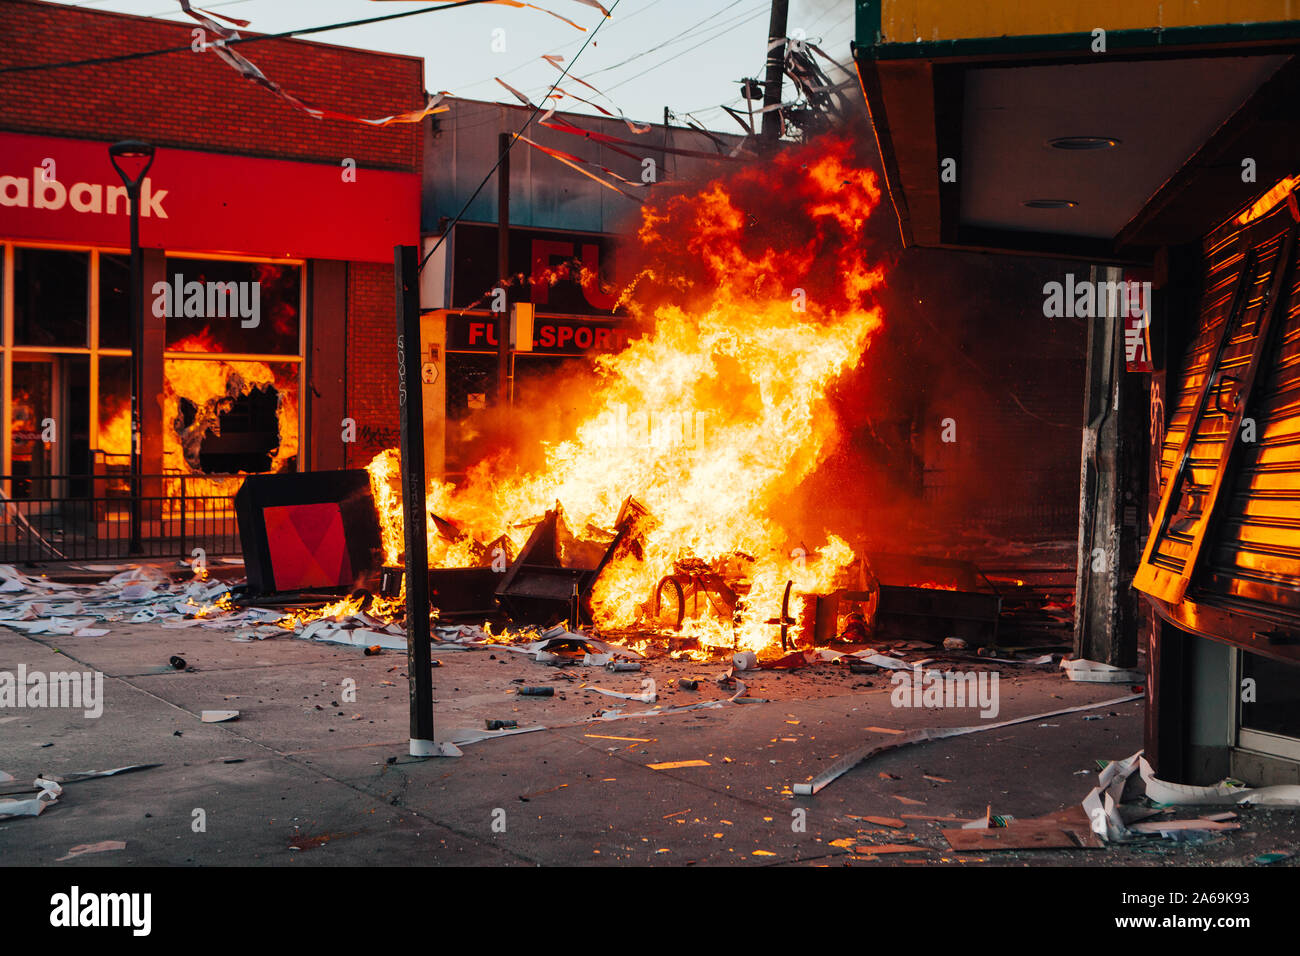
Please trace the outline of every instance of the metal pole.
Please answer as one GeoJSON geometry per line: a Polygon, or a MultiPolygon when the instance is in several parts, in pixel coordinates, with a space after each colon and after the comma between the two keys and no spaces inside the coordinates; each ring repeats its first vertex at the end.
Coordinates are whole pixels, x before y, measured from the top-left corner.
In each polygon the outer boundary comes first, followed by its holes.
{"type": "Polygon", "coordinates": [[[132,396],[131,401],[131,494],[129,555],[143,554],[142,535],[142,446],[141,419],[144,399],[143,392],[144,313],[143,290],[143,264],[139,238],[139,210],[140,187],[139,182],[127,188],[130,205],[130,283],[129,292],[132,396]]]}
{"type": "MultiPolygon", "coordinates": [[[[499,133],[499,151],[501,158],[497,173],[498,187],[498,276],[504,281],[510,275],[509,256],[510,158],[509,153],[513,133],[499,133]]],[[[510,297],[509,288],[503,285],[504,299],[504,309],[498,313],[496,330],[498,351],[497,376],[499,409],[507,409],[510,400],[509,373],[510,346],[509,339],[510,313],[509,306],[510,297]]]]}
{"type": "MultiPolygon", "coordinates": [[[[770,47],[767,52],[763,107],[778,106],[781,102],[784,62],[786,50],[785,43],[770,47]]],[[[769,44],[786,37],[788,13],[788,0],[773,0],[768,32],[769,44]]],[[[781,118],[777,109],[762,113],[762,142],[765,147],[774,148],[779,138],[781,126],[781,118]]]]}
{"type": "Polygon", "coordinates": [[[410,755],[415,756],[437,756],[439,747],[434,741],[430,616],[426,522],[424,441],[421,384],[420,316],[418,285],[419,252],[416,246],[394,246],[397,327],[399,422],[400,426],[402,495],[405,537],[405,574],[410,712],[410,755]]]}

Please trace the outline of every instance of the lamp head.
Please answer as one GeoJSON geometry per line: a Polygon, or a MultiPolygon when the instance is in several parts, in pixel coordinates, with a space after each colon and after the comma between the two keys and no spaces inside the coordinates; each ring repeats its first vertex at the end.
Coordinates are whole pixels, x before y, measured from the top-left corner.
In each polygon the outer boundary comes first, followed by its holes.
{"type": "Polygon", "coordinates": [[[125,140],[112,144],[109,148],[110,161],[128,189],[136,189],[143,180],[154,159],[155,148],[150,144],[137,140],[125,140]]]}

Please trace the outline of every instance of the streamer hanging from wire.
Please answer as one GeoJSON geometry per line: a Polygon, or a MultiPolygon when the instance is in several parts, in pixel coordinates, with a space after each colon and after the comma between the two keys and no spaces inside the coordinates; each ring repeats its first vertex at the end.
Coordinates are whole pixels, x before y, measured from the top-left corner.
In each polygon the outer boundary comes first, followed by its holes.
{"type": "MultiPolygon", "coordinates": [[[[446,111],[448,107],[441,104],[447,94],[427,95],[424,107],[379,118],[368,118],[311,106],[268,77],[250,60],[226,46],[226,41],[240,39],[239,33],[216,22],[211,16],[219,16],[192,7],[189,0],[179,0],[182,11],[219,37],[211,43],[204,42],[201,48],[211,50],[244,78],[262,86],[297,109],[318,119],[334,119],[380,127],[396,123],[415,123],[432,114],[446,111]]],[[[249,22],[226,17],[220,18],[234,24],[247,27],[249,22]]]]}
{"type": "MultiPolygon", "coordinates": [[[[646,133],[652,128],[649,124],[636,124],[632,121],[615,105],[618,118],[624,122],[632,133],[638,135],[646,133]]],[[[568,76],[613,104],[612,100],[602,91],[593,85],[573,74],[568,76]]],[[[605,115],[613,118],[615,114],[595,103],[571,93],[565,94],[596,109],[605,115]]],[[[541,57],[558,70],[564,71],[560,65],[564,60],[563,56],[552,54],[541,57]]],[[[562,93],[566,91],[556,89],[562,93]]]]}

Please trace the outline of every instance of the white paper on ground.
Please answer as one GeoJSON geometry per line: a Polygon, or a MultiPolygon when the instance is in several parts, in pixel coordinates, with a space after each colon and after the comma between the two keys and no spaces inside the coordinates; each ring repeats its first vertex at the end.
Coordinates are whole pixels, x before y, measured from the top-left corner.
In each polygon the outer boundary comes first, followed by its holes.
{"type": "Polygon", "coordinates": [[[854,654],[849,656],[858,658],[863,661],[881,668],[892,670],[911,670],[913,665],[905,661],[882,655],[873,653],[869,655],[854,654]]]}
{"type": "Polygon", "coordinates": [[[163,765],[160,763],[149,764],[129,765],[108,770],[75,772],[50,778],[61,784],[75,782],[87,779],[108,777],[139,770],[152,769],[163,765]]]}
{"type": "Polygon", "coordinates": [[[814,795],[842,775],[876,754],[925,741],[977,733],[1060,715],[1122,704],[1140,699],[1142,695],[1130,695],[1104,701],[982,725],[920,730],[899,736],[884,742],[865,746],[843,756],[825,771],[809,781],[790,785],[794,795],[814,795]]]}
{"type": "Polygon", "coordinates": [[[1098,775],[1098,788],[1109,794],[1117,805],[1125,803],[1125,792],[1129,791],[1130,796],[1133,800],[1140,795],[1143,783],[1140,775],[1134,779],[1133,775],[1138,769],[1143,752],[1141,749],[1123,760],[1109,762],[1098,775]]]}
{"type": "Polygon", "coordinates": [[[1141,833],[1157,833],[1165,837],[1179,831],[1193,831],[1208,832],[1228,830],[1236,830],[1241,828],[1240,823],[1233,823],[1214,821],[1204,818],[1186,819],[1138,822],[1130,825],[1129,829],[1141,833]]]}
{"type": "Polygon", "coordinates": [[[106,840],[91,844],[83,844],[72,847],[67,854],[56,859],[56,862],[62,862],[84,854],[120,850],[124,850],[127,845],[125,841],[106,840]]]}
{"type": "Polygon", "coordinates": [[[0,818],[15,816],[38,816],[48,805],[57,801],[62,792],[62,788],[57,782],[43,778],[37,778],[32,784],[40,789],[40,792],[32,797],[20,800],[10,800],[0,801],[0,818]]]}
{"type": "Polygon", "coordinates": [[[1211,786],[1198,786],[1170,783],[1157,779],[1148,762],[1143,756],[1140,760],[1140,773],[1145,786],[1145,795],[1155,803],[1171,805],[1209,805],[1239,802],[1238,798],[1253,792],[1239,782],[1227,779],[1211,786]]]}
{"type": "Polygon", "coordinates": [[[1108,664],[1082,659],[1062,659],[1059,666],[1065,671],[1069,679],[1073,681],[1108,683],[1140,683],[1145,681],[1145,674],[1139,671],[1120,668],[1108,664]]]}
{"type": "Polygon", "coordinates": [[[1275,785],[1250,790],[1238,799],[1237,803],[1245,805],[1280,806],[1300,807],[1300,786],[1294,785],[1275,785]]]}
{"type": "Polygon", "coordinates": [[[528,727],[512,728],[492,731],[469,728],[459,729],[454,729],[448,732],[447,741],[457,745],[465,745],[499,737],[542,731],[548,728],[543,725],[537,725],[528,727]]]}
{"type": "Polygon", "coordinates": [[[629,693],[617,691],[593,685],[582,689],[591,690],[615,698],[638,701],[645,703],[653,703],[657,700],[656,686],[653,678],[648,677],[641,680],[641,693],[629,693]]]}

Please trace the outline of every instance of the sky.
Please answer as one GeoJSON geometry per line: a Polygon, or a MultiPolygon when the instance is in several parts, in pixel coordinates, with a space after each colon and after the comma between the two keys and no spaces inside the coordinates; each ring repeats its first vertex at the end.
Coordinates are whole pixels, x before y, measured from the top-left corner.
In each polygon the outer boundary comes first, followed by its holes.
{"type": "MultiPolygon", "coordinates": [[[[613,13],[573,65],[571,75],[588,81],[609,99],[589,97],[608,109],[616,107],[635,120],[661,122],[665,105],[684,123],[687,113],[708,128],[738,133],[742,129],[719,107],[722,103],[744,111],[737,79],[762,76],[771,0],[616,0],[600,0],[613,13]]],[[[561,74],[541,56],[558,53],[568,63],[603,18],[599,11],[576,0],[530,0],[537,9],[485,4],[315,35],[308,38],[334,44],[420,56],[424,58],[426,88],[472,99],[516,101],[493,77],[498,77],[538,101],[561,74]],[[551,11],[588,29],[583,33],[545,11],[551,11]]],[[[430,0],[216,0],[194,4],[210,11],[251,21],[248,31],[268,33],[370,17],[430,5],[430,0]]],[[[853,0],[791,0],[787,36],[803,35],[845,66],[850,64],[849,44],[853,37],[853,0]]],[[[189,21],[175,0],[59,0],[73,6],[189,21]]],[[[592,108],[568,98],[559,105],[569,112],[592,113],[592,108]]],[[[321,91],[296,89],[287,81],[285,87],[314,101],[321,91]]],[[[584,87],[565,84],[566,89],[585,95],[584,87]]]]}

